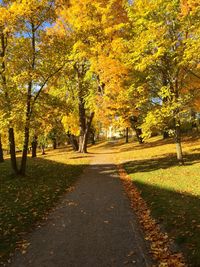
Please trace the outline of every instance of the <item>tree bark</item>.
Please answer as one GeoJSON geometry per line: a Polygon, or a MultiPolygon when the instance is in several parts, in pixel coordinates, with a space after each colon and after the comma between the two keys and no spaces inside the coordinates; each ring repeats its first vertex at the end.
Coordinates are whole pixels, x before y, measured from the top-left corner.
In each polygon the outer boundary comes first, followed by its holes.
{"type": "Polygon", "coordinates": [[[90,128],[90,134],[91,144],[94,145],[95,145],[95,131],[93,130],[92,132],[90,128]]]}
{"type": "Polygon", "coordinates": [[[33,139],[32,144],[31,142],[32,148],[32,158],[37,157],[37,143],[38,145],[37,140],[37,136],[34,136],[33,139]]]}
{"type": "Polygon", "coordinates": [[[163,139],[165,139],[169,138],[169,133],[168,132],[164,130],[163,133],[163,139]]]}
{"type": "Polygon", "coordinates": [[[42,155],[43,155],[47,154],[45,152],[45,145],[42,145],[42,155]]]}
{"type": "MultiPolygon", "coordinates": [[[[30,75],[30,80],[28,84],[27,92],[26,109],[26,115],[24,133],[24,142],[22,156],[21,164],[19,173],[22,175],[25,175],[26,171],[27,156],[28,152],[29,138],[30,124],[31,112],[31,105],[32,91],[33,81],[31,76],[30,75]]],[[[36,52],[36,43],[35,30],[35,26],[32,22],[31,26],[32,32],[31,46],[32,44],[32,58],[31,69],[33,72],[35,68],[36,52]]]]}
{"type": "Polygon", "coordinates": [[[1,137],[1,133],[0,135],[0,163],[4,162],[3,151],[1,137]]]}
{"type": "Polygon", "coordinates": [[[181,137],[181,133],[180,122],[174,122],[176,123],[175,126],[175,141],[176,147],[177,159],[180,165],[184,165],[183,152],[182,153],[181,137]]]}
{"type": "Polygon", "coordinates": [[[87,153],[87,149],[88,139],[89,135],[92,122],[94,116],[94,112],[93,111],[90,115],[88,122],[87,121],[85,132],[82,140],[81,147],[79,147],[79,152],[82,153],[87,153]]]}
{"type": "Polygon", "coordinates": [[[80,129],[79,142],[79,150],[78,150],[81,154],[83,151],[84,135],[85,135],[86,129],[86,122],[85,105],[84,100],[82,96],[79,96],[79,125],[80,129]]]}
{"type": "Polygon", "coordinates": [[[13,128],[9,128],[9,144],[10,148],[11,164],[12,168],[15,174],[18,174],[18,170],[16,156],[15,145],[14,130],[13,128]]]}
{"type": "Polygon", "coordinates": [[[130,128],[126,127],[125,132],[125,142],[128,143],[129,141],[129,129],[130,128]]]}
{"type": "Polygon", "coordinates": [[[140,128],[139,129],[137,125],[138,119],[136,116],[132,116],[130,119],[132,129],[135,131],[137,139],[139,143],[139,144],[143,144],[144,143],[143,139],[141,135],[142,135],[142,130],[140,128]]]}
{"type": "Polygon", "coordinates": [[[69,139],[69,141],[72,146],[74,151],[78,151],[79,150],[79,146],[76,138],[73,134],[68,133],[67,135],[69,139]]]}
{"type": "Polygon", "coordinates": [[[19,173],[22,175],[25,175],[26,171],[27,156],[28,152],[29,136],[29,126],[26,126],[24,130],[24,142],[22,154],[21,164],[19,173]]]}
{"type": "Polygon", "coordinates": [[[54,138],[52,139],[53,143],[53,149],[57,149],[57,142],[56,138],[54,138]]]}
{"type": "Polygon", "coordinates": [[[143,144],[144,142],[144,141],[141,135],[142,135],[142,130],[139,128],[135,127],[136,136],[139,143],[139,144],[143,144]]]}

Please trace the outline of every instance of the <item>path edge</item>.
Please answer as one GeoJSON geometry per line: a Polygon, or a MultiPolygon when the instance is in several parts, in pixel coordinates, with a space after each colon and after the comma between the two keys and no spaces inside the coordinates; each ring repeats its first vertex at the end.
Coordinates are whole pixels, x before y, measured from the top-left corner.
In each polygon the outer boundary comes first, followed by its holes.
{"type": "Polygon", "coordinates": [[[131,178],[126,171],[123,164],[117,164],[117,169],[122,183],[130,201],[131,208],[133,209],[137,217],[141,227],[144,233],[145,240],[149,242],[150,246],[150,253],[155,261],[156,263],[153,267],[186,267],[188,266],[182,252],[173,253],[170,248],[173,244],[173,240],[169,238],[168,234],[162,231],[158,223],[152,218],[150,209],[145,201],[141,196],[141,195],[131,178]]]}

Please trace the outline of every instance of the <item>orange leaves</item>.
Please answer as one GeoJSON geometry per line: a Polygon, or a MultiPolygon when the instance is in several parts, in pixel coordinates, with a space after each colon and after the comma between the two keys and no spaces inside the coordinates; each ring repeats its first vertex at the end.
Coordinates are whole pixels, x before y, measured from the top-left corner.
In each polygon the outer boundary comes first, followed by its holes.
{"type": "Polygon", "coordinates": [[[157,262],[156,266],[161,267],[183,267],[187,266],[183,257],[182,253],[172,253],[170,250],[170,246],[172,242],[166,233],[161,232],[159,225],[156,222],[151,216],[151,212],[148,208],[146,202],[142,198],[136,187],[134,185],[130,178],[127,174],[122,165],[118,165],[118,170],[126,191],[129,197],[131,204],[131,206],[134,210],[140,222],[145,234],[145,240],[149,241],[150,243],[151,254],[156,261],[157,262]]]}
{"type": "Polygon", "coordinates": [[[186,16],[191,12],[195,11],[196,7],[200,6],[199,5],[199,0],[182,0],[181,3],[181,11],[183,16],[186,16]]]}

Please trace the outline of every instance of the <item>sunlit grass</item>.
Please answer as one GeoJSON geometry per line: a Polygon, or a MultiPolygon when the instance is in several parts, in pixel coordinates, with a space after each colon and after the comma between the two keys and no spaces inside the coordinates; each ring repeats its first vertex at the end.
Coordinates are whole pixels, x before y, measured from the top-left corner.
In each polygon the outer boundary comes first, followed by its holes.
{"type": "Polygon", "coordinates": [[[175,146],[172,140],[163,140],[157,137],[151,139],[147,144],[139,145],[135,142],[132,144],[124,144],[118,147],[118,152],[117,156],[118,161],[125,162],[125,167],[132,179],[151,209],[153,216],[177,243],[179,248],[183,251],[189,263],[193,266],[199,266],[200,262],[200,214],[199,210],[200,204],[200,140],[185,138],[183,142],[183,147],[185,162],[185,166],[177,166],[175,146]]]}
{"type": "Polygon", "coordinates": [[[76,180],[89,161],[88,155],[82,155],[68,151],[70,150],[65,148],[52,151],[48,151],[46,155],[34,159],[30,158],[28,160],[27,177],[16,177],[11,172],[9,159],[6,159],[4,163],[0,164],[0,234],[0,255],[2,259],[6,259],[16,246],[16,244],[22,237],[24,232],[29,231],[36,223],[44,218],[46,213],[56,202],[59,198],[76,180]]]}

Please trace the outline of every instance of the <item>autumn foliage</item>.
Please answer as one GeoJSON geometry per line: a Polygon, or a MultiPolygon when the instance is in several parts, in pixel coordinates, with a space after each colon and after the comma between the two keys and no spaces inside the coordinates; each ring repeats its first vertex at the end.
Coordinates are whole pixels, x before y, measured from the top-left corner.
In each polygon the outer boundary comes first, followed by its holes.
{"type": "Polygon", "coordinates": [[[152,219],[151,212],[146,203],[142,198],[138,190],[131,180],[129,176],[126,172],[122,165],[118,165],[118,169],[120,177],[122,180],[125,189],[128,195],[131,202],[131,207],[133,208],[137,215],[145,234],[145,239],[149,242],[150,246],[151,253],[156,262],[155,266],[164,267],[186,267],[187,265],[182,254],[183,253],[173,253],[170,249],[170,243],[172,242],[166,233],[162,232],[159,226],[153,218],[152,219]]]}

